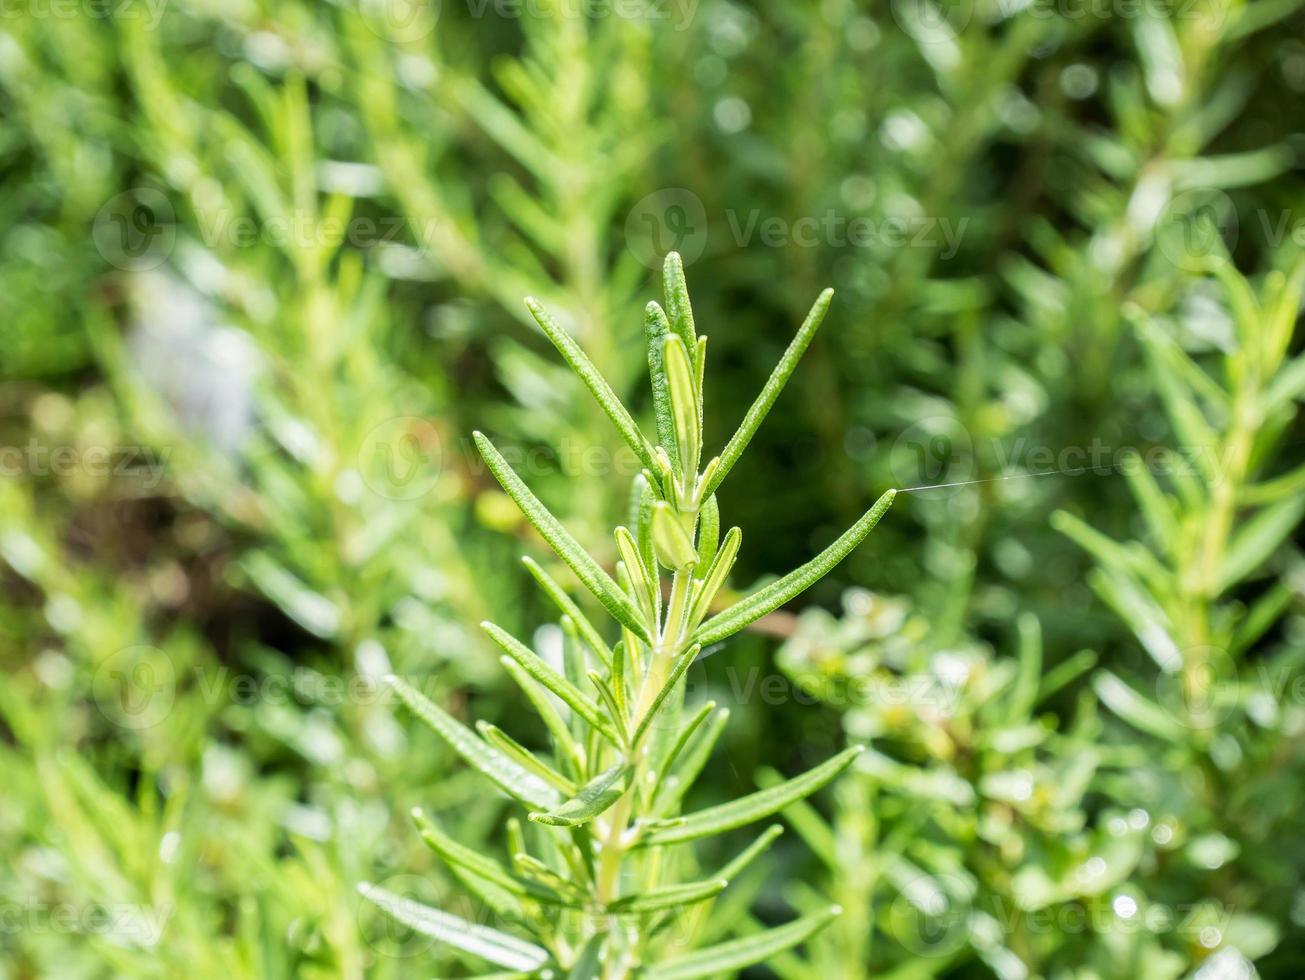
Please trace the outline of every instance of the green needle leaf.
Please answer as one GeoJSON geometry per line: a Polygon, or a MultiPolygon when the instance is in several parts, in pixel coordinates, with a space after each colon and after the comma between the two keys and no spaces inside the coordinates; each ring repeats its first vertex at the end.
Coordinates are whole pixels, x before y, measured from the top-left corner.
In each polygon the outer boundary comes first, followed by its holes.
{"type": "Polygon", "coordinates": [[[652,538],[657,559],[667,568],[678,571],[683,571],[697,564],[699,557],[677,514],[671,506],[664,501],[658,501],[654,506],[652,516],[652,538]]]}
{"type": "Polygon", "coordinates": [[[486,742],[528,770],[533,772],[563,793],[569,795],[575,793],[575,785],[569,780],[553,769],[497,726],[480,719],[476,724],[477,730],[486,742]]]}
{"type": "Polygon", "coordinates": [[[699,654],[701,647],[695,644],[682,653],[676,661],[666,682],[657,694],[644,717],[639,723],[631,740],[631,745],[638,745],[641,738],[658,713],[662,705],[699,654]]]}
{"type": "Polygon", "coordinates": [[[695,598],[690,612],[689,623],[695,626],[704,618],[710,607],[712,601],[723,586],[732,568],[741,544],[741,530],[735,526],[728,532],[704,578],[698,586],[695,598]]]}
{"type": "Polygon", "coordinates": [[[663,272],[664,290],[670,324],[673,331],[684,344],[687,351],[695,351],[697,346],[697,334],[681,256],[675,251],[668,253],[664,261],[663,272]]]}
{"type": "Polygon", "coordinates": [[[700,578],[705,576],[715,557],[719,542],[720,526],[719,508],[715,494],[706,498],[699,515],[699,525],[697,539],[697,550],[699,554],[699,561],[695,574],[700,578]]]}
{"type": "Polygon", "coordinates": [[[659,443],[666,451],[674,467],[678,468],[678,458],[668,382],[665,369],[664,346],[671,329],[667,315],[655,301],[647,305],[645,319],[645,333],[648,351],[648,364],[653,400],[653,406],[659,443]]]}
{"type": "Polygon", "coordinates": [[[834,906],[821,912],[806,916],[789,923],[740,939],[727,942],[649,967],[643,975],[650,980],[686,980],[732,974],[744,967],[764,962],[806,940],[826,926],[841,913],[841,908],[834,906]]]}
{"type": "Polygon", "coordinates": [[[401,679],[392,676],[387,679],[389,684],[412,711],[447,742],[454,751],[468,764],[482,773],[509,795],[532,807],[543,809],[552,807],[563,799],[562,795],[554,788],[478,738],[467,728],[401,679]]]}
{"type": "Polygon", "coordinates": [[[654,794],[655,811],[659,814],[666,814],[676,807],[701,771],[728,721],[730,713],[728,708],[716,709],[715,701],[708,701],[702,706],[682,731],[660,766],[654,794]],[[702,727],[703,721],[708,718],[706,728],[702,727]],[[683,753],[683,761],[675,764],[683,753]]]}
{"type": "Polygon", "coordinates": [[[795,597],[824,576],[856,547],[868,535],[891,505],[896,494],[896,490],[889,490],[882,495],[869,511],[828,548],[809,562],[704,623],[694,634],[694,640],[706,646],[727,638],[795,597]]]}
{"type": "Polygon", "coordinates": [[[530,812],[529,820],[547,825],[572,827],[586,824],[610,808],[625,792],[631,769],[623,763],[619,763],[601,773],[580,789],[576,795],[559,806],[546,812],[530,812]]]}
{"type": "Polygon", "coordinates": [[[546,541],[612,615],[646,642],[650,640],[650,635],[637,608],[615,583],[575,540],[534,495],[487,438],[481,432],[474,432],[473,439],[492,473],[525,516],[546,541]]]}
{"type": "Polygon", "coordinates": [[[651,617],[655,613],[656,599],[653,591],[656,587],[655,581],[650,581],[646,571],[646,567],[636,541],[626,527],[617,527],[615,534],[618,551],[624,564],[632,587],[640,600],[646,614],[651,617]]]}
{"type": "Polygon", "coordinates": [[[762,390],[722,452],[720,465],[706,487],[706,494],[714,492],[739,459],[778,397],[828,311],[833,295],[833,289],[826,289],[819,296],[793,340],[777,364],[762,390]]]}
{"type": "Polygon", "coordinates": [[[529,557],[523,557],[522,562],[546,594],[564,615],[570,618],[580,636],[606,666],[610,667],[612,660],[612,652],[591,622],[561,587],[539,564],[529,557]]]}
{"type": "Polygon", "coordinates": [[[766,851],[777,837],[783,833],[783,826],[776,824],[768,828],[751,844],[720,871],[719,876],[731,881],[738,877],[758,856],[766,851]]]}
{"type": "Polygon", "coordinates": [[[552,737],[557,750],[571,760],[573,771],[582,771],[585,754],[571,733],[569,728],[542,687],[509,656],[501,656],[500,663],[527,697],[552,737]]]}
{"type": "Polygon", "coordinates": [[[499,863],[475,850],[461,844],[444,834],[437,824],[419,809],[414,808],[412,816],[424,841],[458,876],[468,887],[478,892],[496,908],[504,907],[518,914],[522,914],[518,898],[529,898],[551,904],[563,904],[561,897],[533,882],[526,882],[513,876],[499,863]]]}
{"type": "Polygon", "coordinates": [[[725,832],[770,815],[818,790],[842,772],[862,750],[863,746],[852,746],[818,766],[799,776],[778,785],[720,805],[696,812],[673,825],[653,829],[639,842],[645,846],[675,844],[725,832]]]}
{"type": "Polygon", "coordinates": [[[500,648],[534,679],[558,697],[590,725],[615,744],[620,743],[596,705],[583,695],[581,691],[550,667],[536,654],[514,637],[493,623],[485,622],[481,626],[500,648]]]}
{"type": "Polygon", "coordinates": [[[622,437],[646,466],[654,467],[652,447],[642,433],[633,418],[600,372],[567,331],[557,324],[536,300],[528,297],[525,302],[533,317],[568,364],[589,389],[601,407],[611,420],[622,437]]]}
{"type": "Polygon", "coordinates": [[[607,908],[610,913],[644,913],[670,908],[680,909],[697,902],[712,898],[719,894],[729,884],[725,878],[656,888],[643,893],[622,897],[608,904],[607,908]]]}
{"type": "Polygon", "coordinates": [[[395,920],[419,932],[500,966],[518,970],[535,971],[549,961],[549,955],[543,948],[485,926],[481,926],[415,901],[401,897],[364,881],[358,887],[361,894],[395,920]]]}
{"type": "Polygon", "coordinates": [[[686,491],[690,489],[689,482],[696,477],[701,458],[702,438],[702,424],[697,402],[696,385],[691,357],[683,342],[675,334],[665,338],[663,354],[670,394],[672,419],[681,472],[686,491]]]}

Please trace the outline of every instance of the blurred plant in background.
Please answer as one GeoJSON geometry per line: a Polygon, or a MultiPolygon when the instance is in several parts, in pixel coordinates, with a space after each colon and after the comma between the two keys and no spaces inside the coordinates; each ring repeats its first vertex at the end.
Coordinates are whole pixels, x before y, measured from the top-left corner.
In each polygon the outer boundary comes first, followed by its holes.
{"type": "MultiPolygon", "coordinates": [[[[740,588],[813,552],[882,488],[990,481],[908,494],[878,538],[814,589],[802,618],[775,611],[688,675],[695,692],[730,706],[735,717],[702,781],[712,795],[750,793],[758,769],[803,770],[853,739],[873,747],[838,789],[792,815],[847,914],[807,952],[822,970],[964,975],[1296,976],[1302,964],[1303,860],[1291,845],[1299,806],[1301,349],[1293,275],[1303,244],[1299,174],[1305,62],[1300,1],[1145,4],[855,2],[574,4],[172,0],[171,4],[35,4],[0,12],[0,654],[0,749],[11,788],[0,821],[0,975],[170,975],[186,967],[256,976],[456,973],[436,947],[356,909],[353,886],[364,878],[433,905],[451,899],[450,878],[393,815],[421,800],[459,840],[486,841],[504,806],[456,771],[440,741],[396,726],[379,681],[386,672],[438,676],[443,708],[498,724],[526,703],[499,683],[492,644],[465,626],[493,614],[520,636],[541,611],[510,535],[531,533],[470,447],[473,419],[521,448],[511,461],[604,565],[617,559],[606,529],[624,518],[620,485],[638,469],[549,352],[518,296],[533,293],[573,332],[639,419],[655,407],[637,391],[640,306],[668,249],[684,253],[718,374],[706,438],[723,438],[743,414],[815,290],[833,281],[845,317],[811,345],[803,372],[720,496],[752,542],[732,575],[740,588]],[[814,691],[776,706],[739,678],[775,675],[768,637],[781,639],[783,668],[814,691]],[[946,703],[845,703],[838,680],[888,692],[934,682],[946,703]],[[1197,910],[1190,925],[1128,930],[1157,906],[1197,910]],[[1110,914],[1074,924],[1105,895],[1110,914]]],[[[781,838],[737,900],[765,925],[814,901],[792,882],[815,872],[803,849],[781,838]]]]}

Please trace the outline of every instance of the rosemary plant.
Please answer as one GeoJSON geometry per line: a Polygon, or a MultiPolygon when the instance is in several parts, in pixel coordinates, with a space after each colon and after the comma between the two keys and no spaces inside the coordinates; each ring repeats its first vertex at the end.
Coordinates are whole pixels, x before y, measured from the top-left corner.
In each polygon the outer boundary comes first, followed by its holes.
{"type": "Polygon", "coordinates": [[[420,812],[415,815],[421,834],[460,881],[504,921],[530,934],[531,940],[460,919],[364,883],[360,891],[392,917],[495,965],[539,976],[570,970],[572,976],[687,978],[719,974],[761,961],[803,941],[838,914],[832,907],[753,935],[693,950],[702,909],[770,845],[780,828],[770,827],[717,873],[686,881],[684,845],[756,822],[813,793],[845,769],[861,749],[854,746],[792,780],[717,806],[680,816],[680,801],[701,770],[729,714],[711,702],[683,711],[683,675],[704,648],[722,641],[806,590],[860,543],[885,513],[895,493],[889,490],[852,527],[813,560],[726,609],[713,606],[741,545],[738,527],[722,535],[715,494],[777,398],[828,309],[833,291],[822,293],[736,432],[719,455],[703,464],[703,383],[707,343],[696,331],[679,256],[672,252],[665,263],[666,308],[649,303],[645,327],[657,439],[651,442],[578,346],[533,299],[529,311],[646,467],[633,485],[630,526],[615,529],[618,560],[615,579],[581,548],[481,433],[474,438],[489,468],[534,527],[618,625],[621,638],[611,644],[558,583],[530,558],[523,559],[544,592],[559,607],[566,643],[560,672],[524,644],[490,622],[483,627],[503,652],[502,664],[531,702],[551,736],[552,754],[533,752],[496,727],[481,723],[478,736],[403,680],[390,679],[400,698],[468,763],[528,810],[530,833],[514,818],[506,828],[510,867],[465,847],[420,812]]]}

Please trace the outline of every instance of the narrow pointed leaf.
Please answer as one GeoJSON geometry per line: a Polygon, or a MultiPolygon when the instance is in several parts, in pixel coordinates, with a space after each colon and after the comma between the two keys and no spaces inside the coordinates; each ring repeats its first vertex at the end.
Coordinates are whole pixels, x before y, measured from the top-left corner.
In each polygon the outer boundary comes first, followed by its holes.
{"type": "Polygon", "coordinates": [[[644,558],[645,569],[650,580],[656,581],[658,577],[654,546],[652,540],[652,514],[657,498],[649,478],[651,474],[646,471],[637,477],[635,482],[639,486],[640,496],[635,532],[636,539],[640,555],[644,558]]]}
{"type": "Polygon", "coordinates": [[[516,895],[526,896],[527,890],[525,883],[513,877],[497,862],[475,850],[461,844],[444,834],[437,824],[419,809],[414,809],[412,816],[424,841],[450,866],[463,869],[516,895]]]}
{"type": "Polygon", "coordinates": [[[550,960],[547,951],[540,947],[485,926],[480,926],[455,916],[394,894],[369,883],[359,884],[359,892],[395,920],[419,932],[500,966],[518,970],[537,970],[550,960]]]}
{"type": "Polygon", "coordinates": [[[671,329],[667,315],[657,303],[651,301],[646,308],[645,330],[648,352],[648,364],[653,400],[653,407],[659,443],[666,451],[673,465],[678,468],[678,458],[668,382],[666,377],[664,357],[664,346],[671,329]]]}
{"type": "Polygon", "coordinates": [[[696,347],[697,335],[681,256],[676,252],[669,252],[665,258],[663,268],[663,278],[667,312],[673,333],[680,338],[685,345],[687,351],[694,351],[696,347]]]}
{"type": "Polygon", "coordinates": [[[680,470],[686,481],[696,476],[701,456],[701,419],[698,409],[693,367],[690,354],[678,337],[672,335],[665,339],[663,356],[669,388],[672,416],[680,470]]]}
{"type": "Polygon", "coordinates": [[[529,816],[532,821],[555,826],[582,826],[603,813],[615,803],[625,791],[630,773],[629,767],[623,764],[617,764],[604,771],[579,790],[575,796],[547,812],[532,812],[529,816]]]}
{"type": "MultiPolygon", "coordinates": [[[[671,775],[674,766],[685,747],[694,736],[706,718],[712,715],[716,708],[715,701],[706,701],[695,713],[684,726],[659,763],[656,775],[654,798],[659,813],[667,812],[666,807],[672,805],[678,801],[701,767],[697,767],[686,781],[671,775]]],[[[703,754],[705,758],[728,717],[728,709],[722,709],[721,714],[713,718],[712,726],[716,731],[715,735],[710,734],[703,740],[708,743],[703,754]]]]}
{"type": "Polygon", "coordinates": [[[534,495],[482,433],[474,432],[473,438],[492,473],[529,521],[554,550],[572,569],[580,580],[618,621],[624,624],[644,640],[649,640],[647,629],[636,607],[617,585],[580,546],[561,524],[534,495]]]}
{"type": "Polygon", "coordinates": [[[777,786],[762,790],[739,799],[690,814],[678,825],[652,829],[640,842],[644,845],[662,845],[679,843],[724,832],[750,823],[774,813],[795,801],[804,798],[822,787],[842,772],[862,750],[863,746],[852,746],[818,766],[777,786]]]}
{"type": "Polygon", "coordinates": [[[602,952],[606,939],[606,933],[600,932],[590,938],[567,975],[567,980],[600,980],[602,973],[602,952]]]}
{"type": "Polygon", "coordinates": [[[604,681],[603,677],[596,671],[590,670],[587,675],[589,680],[599,694],[605,708],[620,731],[620,742],[624,745],[625,716],[621,707],[616,701],[614,693],[604,681]]]}
{"type": "Polygon", "coordinates": [[[1297,528],[1305,511],[1305,494],[1280,500],[1243,523],[1228,547],[1221,566],[1218,587],[1221,591],[1231,588],[1261,565],[1297,528]]]}
{"type": "Polygon", "coordinates": [[[502,914],[525,915],[519,899],[525,898],[553,905],[568,904],[556,893],[534,882],[528,882],[513,876],[499,863],[475,850],[459,843],[448,836],[428,817],[418,809],[414,809],[413,818],[424,841],[450,868],[466,886],[502,914]]]}
{"type": "Polygon", "coordinates": [[[572,768],[578,771],[584,764],[585,754],[545,691],[516,661],[507,656],[501,656],[500,661],[504,668],[527,697],[552,737],[557,750],[572,760],[572,768]]]}
{"type": "Polygon", "coordinates": [[[607,911],[618,914],[651,912],[669,908],[681,909],[694,903],[712,898],[724,890],[728,883],[725,878],[651,889],[645,892],[620,898],[608,904],[607,911]]]}
{"type": "Polygon", "coordinates": [[[695,388],[697,412],[701,424],[704,410],[704,387],[708,338],[704,335],[697,338],[696,350],[694,354],[695,388]]]}
{"type": "Polygon", "coordinates": [[[726,581],[735,561],[741,542],[741,530],[735,526],[728,532],[704,578],[698,588],[697,594],[690,612],[690,623],[695,625],[705,617],[713,600],[726,581]]]}
{"type": "Polygon", "coordinates": [[[509,795],[533,807],[543,809],[552,807],[564,798],[557,790],[498,751],[487,745],[467,728],[401,679],[391,676],[387,681],[411,711],[442,737],[465,762],[482,773],[509,795]]]}
{"type": "Polygon", "coordinates": [[[696,548],[699,554],[699,561],[695,574],[700,578],[705,576],[713,561],[719,544],[720,526],[719,508],[715,494],[707,497],[700,511],[696,548]]]}
{"type": "MultiPolygon", "coordinates": [[[[656,812],[660,816],[671,812],[682,800],[685,794],[699,776],[728,721],[730,713],[727,708],[721,708],[713,714],[709,711],[705,716],[710,718],[703,726],[696,723],[686,730],[677,741],[668,755],[668,760],[674,761],[681,756],[677,764],[663,763],[663,771],[668,774],[660,780],[654,800],[656,812]]],[[[714,709],[714,702],[709,702],[704,707],[714,709]]]]}
{"type": "Polygon", "coordinates": [[[568,795],[575,793],[575,786],[571,781],[553,769],[501,729],[490,723],[481,720],[476,723],[477,730],[487,743],[515,761],[524,768],[536,774],[562,793],[568,795]]]}
{"type": "Polygon", "coordinates": [[[612,652],[591,622],[561,587],[539,564],[529,557],[523,557],[522,562],[546,594],[564,615],[570,618],[582,639],[606,666],[610,666],[612,656],[612,652]]]}
{"type": "Polygon", "coordinates": [[[690,568],[698,562],[698,555],[678,516],[670,505],[663,501],[658,501],[654,506],[652,517],[652,537],[657,558],[667,568],[680,571],[690,568]]]}
{"type": "Polygon", "coordinates": [[[699,654],[701,646],[693,645],[681,654],[673,665],[667,680],[655,697],[643,719],[641,719],[631,740],[631,745],[638,745],[643,735],[656,716],[669,695],[699,654]]]}
{"type": "Polygon", "coordinates": [[[652,447],[642,433],[633,418],[600,372],[567,331],[557,324],[536,300],[528,297],[526,304],[535,320],[573,370],[589,389],[601,407],[611,420],[622,437],[646,466],[653,466],[652,447]]]}
{"type": "Polygon", "coordinates": [[[1123,720],[1141,731],[1171,742],[1180,743],[1185,740],[1186,733],[1183,727],[1157,704],[1141,695],[1116,675],[1108,671],[1099,671],[1092,679],[1093,690],[1103,703],[1123,720]]]}
{"type": "Polygon", "coordinates": [[[733,974],[745,967],[767,961],[778,954],[803,942],[826,926],[841,913],[841,909],[835,906],[821,912],[806,916],[789,923],[743,938],[720,944],[651,966],[645,972],[646,980],[687,980],[733,974]]]}
{"type": "Polygon", "coordinates": [[[618,551],[623,561],[633,589],[648,613],[655,607],[652,592],[654,585],[648,578],[645,565],[635,540],[629,531],[623,527],[617,527],[615,534],[618,551]]]}
{"type": "Polygon", "coordinates": [[[1009,724],[1025,721],[1036,704],[1039,682],[1042,674],[1042,635],[1039,621],[1032,613],[1025,613],[1020,616],[1017,622],[1019,637],[1019,667],[1014,687],[1006,703],[1006,719],[1009,724]]]}
{"type": "Polygon", "coordinates": [[[768,849],[775,839],[783,833],[783,826],[776,824],[766,829],[755,840],[720,871],[718,877],[731,881],[738,877],[754,860],[768,849]]]}
{"type": "Polygon", "coordinates": [[[826,314],[833,296],[833,289],[826,289],[819,296],[793,340],[780,359],[757,398],[721,454],[721,464],[706,487],[706,493],[711,494],[725,478],[741,456],[785,386],[826,314]]]}
{"type": "Polygon", "coordinates": [[[893,501],[896,491],[890,490],[883,494],[870,510],[826,550],[806,564],[707,621],[694,633],[694,640],[706,646],[724,639],[792,599],[825,575],[859,544],[876,525],[893,501]]]}
{"type": "Polygon", "coordinates": [[[581,691],[550,667],[536,654],[514,637],[493,623],[485,622],[482,627],[498,646],[535,680],[554,694],[594,728],[612,741],[616,741],[615,735],[595,704],[585,697],[581,691]]]}

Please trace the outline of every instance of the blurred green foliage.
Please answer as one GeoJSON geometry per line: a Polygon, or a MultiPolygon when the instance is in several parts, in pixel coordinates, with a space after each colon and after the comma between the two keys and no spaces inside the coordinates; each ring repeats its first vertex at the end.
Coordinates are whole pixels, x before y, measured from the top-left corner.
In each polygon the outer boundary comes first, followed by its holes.
{"type": "Polygon", "coordinates": [[[904,495],[868,543],[795,609],[772,614],[688,673],[689,696],[729,705],[735,717],[695,802],[713,804],[818,763],[849,741],[870,745],[855,769],[791,819],[730,921],[739,936],[837,899],[844,917],[774,970],[784,976],[1298,977],[1305,962],[1305,858],[1300,849],[1305,578],[1300,554],[1305,368],[1299,331],[1305,35],[1300,1],[823,3],[261,0],[62,4],[53,0],[0,10],[0,757],[0,976],[389,976],[474,970],[422,936],[394,931],[354,896],[362,879],[473,919],[404,816],[418,803],[466,842],[494,843],[505,801],[484,792],[437,739],[398,721],[378,679],[391,671],[424,679],[447,710],[496,722],[523,712],[475,624],[489,614],[522,637],[546,618],[515,555],[544,551],[469,448],[472,427],[486,428],[583,545],[609,566],[634,464],[531,322],[520,296],[531,293],[557,314],[643,419],[641,308],[671,247],[688,260],[699,330],[712,338],[710,443],[731,433],[819,289],[837,288],[830,323],[720,496],[750,541],[732,577],[739,592],[815,552],[886,488],[989,481],[904,495]]]}

